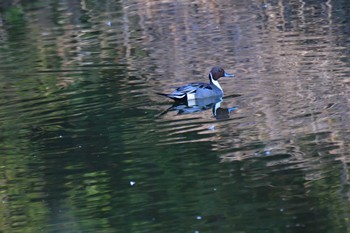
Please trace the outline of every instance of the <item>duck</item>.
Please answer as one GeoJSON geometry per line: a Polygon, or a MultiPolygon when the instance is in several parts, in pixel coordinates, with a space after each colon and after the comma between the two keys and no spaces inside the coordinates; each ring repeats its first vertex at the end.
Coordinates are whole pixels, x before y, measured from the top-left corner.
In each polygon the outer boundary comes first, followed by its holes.
{"type": "Polygon", "coordinates": [[[202,99],[209,98],[222,98],[223,94],[223,90],[218,81],[221,77],[233,77],[236,75],[232,74],[226,73],[222,67],[218,66],[214,66],[209,73],[209,83],[197,82],[191,83],[177,88],[173,92],[169,94],[161,93],[156,93],[169,98],[177,102],[189,102],[202,99]]]}

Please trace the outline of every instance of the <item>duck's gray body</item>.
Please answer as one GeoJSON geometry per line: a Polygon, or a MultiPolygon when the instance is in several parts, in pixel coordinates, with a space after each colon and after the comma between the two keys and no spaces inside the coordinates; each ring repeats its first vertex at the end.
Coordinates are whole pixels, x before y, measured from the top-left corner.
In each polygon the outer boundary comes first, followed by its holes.
{"type": "Polygon", "coordinates": [[[209,74],[209,80],[210,80],[209,84],[200,82],[195,83],[191,83],[184,86],[178,88],[170,94],[158,93],[164,96],[168,97],[176,101],[189,101],[207,98],[222,97],[223,95],[223,91],[218,81],[219,77],[233,77],[234,75],[226,73],[222,68],[218,67],[213,67],[209,74]]]}

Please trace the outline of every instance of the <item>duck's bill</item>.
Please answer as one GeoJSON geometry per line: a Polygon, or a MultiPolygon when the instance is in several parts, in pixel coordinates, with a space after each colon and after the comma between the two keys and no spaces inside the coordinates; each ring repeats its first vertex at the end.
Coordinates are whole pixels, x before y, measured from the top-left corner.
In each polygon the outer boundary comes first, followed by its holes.
{"type": "Polygon", "coordinates": [[[225,72],[224,75],[224,77],[234,77],[235,75],[234,74],[230,74],[225,72]]]}

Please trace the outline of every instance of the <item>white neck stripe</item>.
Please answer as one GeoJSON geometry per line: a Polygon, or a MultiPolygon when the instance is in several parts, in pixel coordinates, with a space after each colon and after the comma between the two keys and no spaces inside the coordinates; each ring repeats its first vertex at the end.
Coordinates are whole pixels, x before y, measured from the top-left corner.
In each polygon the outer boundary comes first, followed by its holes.
{"type": "Polygon", "coordinates": [[[223,92],[223,90],[218,81],[216,79],[215,81],[210,71],[209,76],[210,74],[210,81],[223,92]]]}

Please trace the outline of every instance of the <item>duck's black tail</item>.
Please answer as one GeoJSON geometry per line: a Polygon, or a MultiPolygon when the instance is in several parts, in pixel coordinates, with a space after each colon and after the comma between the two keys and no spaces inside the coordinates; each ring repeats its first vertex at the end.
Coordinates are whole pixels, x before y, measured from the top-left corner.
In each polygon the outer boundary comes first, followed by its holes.
{"type": "Polygon", "coordinates": [[[156,92],[156,94],[170,98],[172,98],[168,96],[170,95],[168,94],[158,92],[156,92]]]}

